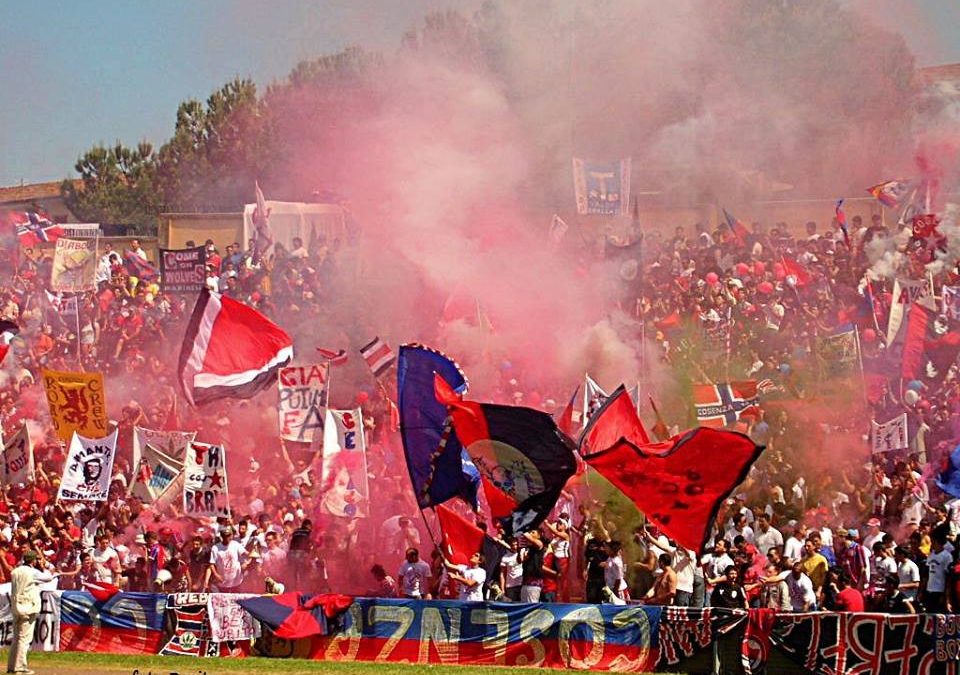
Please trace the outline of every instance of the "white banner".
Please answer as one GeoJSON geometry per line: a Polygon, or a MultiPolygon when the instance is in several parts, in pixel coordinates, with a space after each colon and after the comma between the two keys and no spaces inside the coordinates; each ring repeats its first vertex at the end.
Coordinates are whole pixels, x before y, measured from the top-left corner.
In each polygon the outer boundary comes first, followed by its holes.
{"type": "Polygon", "coordinates": [[[135,467],[134,473],[129,492],[145,503],[152,503],[171,486],[174,481],[183,471],[183,463],[176,460],[149,444],[142,449],[139,460],[135,467]]]}
{"type": "Polygon", "coordinates": [[[872,420],[872,453],[879,453],[908,448],[909,444],[907,418],[908,414],[904,413],[880,425],[872,420]]]}
{"type": "Polygon", "coordinates": [[[197,432],[154,430],[136,426],[134,430],[132,467],[139,466],[143,449],[146,445],[150,445],[174,460],[182,464],[184,460],[185,449],[195,438],[197,432]]]}
{"type": "Polygon", "coordinates": [[[335,410],[327,409],[323,437],[323,457],[321,487],[323,494],[320,507],[323,513],[341,517],[365,517],[369,515],[369,498],[362,412],[359,408],[354,410],[335,410]]]}
{"type": "MultiPolygon", "coordinates": [[[[41,596],[41,609],[38,615],[34,631],[33,641],[30,647],[32,651],[50,652],[59,651],[61,610],[60,599],[60,591],[42,591],[41,596]]],[[[13,633],[13,619],[9,591],[0,596],[0,648],[8,649],[12,645],[13,633]]]]}
{"type": "Polygon", "coordinates": [[[210,593],[207,607],[210,626],[210,640],[215,642],[236,641],[247,640],[261,637],[261,626],[259,621],[255,619],[239,604],[239,600],[260,597],[260,594],[226,593],[210,593]]]}
{"type": "Polygon", "coordinates": [[[960,320],[960,286],[942,286],[942,310],[945,315],[952,320],[960,320]]]}
{"type": "Polygon", "coordinates": [[[329,363],[302,366],[292,366],[281,368],[278,376],[279,395],[278,408],[280,436],[286,440],[308,443],[318,440],[323,428],[323,405],[325,401],[328,379],[329,363]]]}
{"type": "Polygon", "coordinates": [[[195,517],[217,517],[229,515],[229,504],[225,458],[225,447],[196,442],[191,442],[187,448],[185,462],[183,500],[184,515],[195,517]]]}
{"type": "Polygon", "coordinates": [[[17,433],[3,441],[3,483],[7,485],[25,483],[32,480],[34,476],[34,457],[32,445],[26,425],[24,424],[17,433]]]}
{"type": "Polygon", "coordinates": [[[79,500],[104,501],[108,499],[118,432],[115,430],[110,436],[98,439],[89,439],[74,432],[70,444],[66,463],[58,495],[58,500],[79,500]]]}
{"type": "Polygon", "coordinates": [[[56,241],[51,275],[50,288],[55,292],[76,292],[92,290],[96,289],[95,278],[97,259],[97,240],[75,240],[61,237],[56,241]]]}

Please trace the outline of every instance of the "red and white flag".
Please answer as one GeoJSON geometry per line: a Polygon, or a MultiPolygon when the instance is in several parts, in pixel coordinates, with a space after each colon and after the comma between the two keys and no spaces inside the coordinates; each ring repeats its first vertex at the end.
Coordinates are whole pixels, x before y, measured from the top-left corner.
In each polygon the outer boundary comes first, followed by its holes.
{"type": "Polygon", "coordinates": [[[184,337],[179,360],[180,381],[187,400],[194,406],[225,398],[250,398],[275,382],[279,368],[289,363],[293,355],[292,338],[267,318],[252,308],[238,301],[204,289],[199,296],[184,337]]]}
{"type": "Polygon", "coordinates": [[[348,352],[344,349],[337,350],[333,350],[317,347],[317,351],[321,358],[328,362],[332,366],[337,366],[346,364],[349,358],[348,352]]]}
{"type": "Polygon", "coordinates": [[[378,337],[375,337],[371,342],[360,348],[360,352],[363,357],[372,371],[375,377],[382,375],[395,361],[396,357],[390,346],[378,337]]]}
{"type": "Polygon", "coordinates": [[[5,320],[0,320],[0,365],[3,362],[9,349],[11,343],[19,332],[19,328],[17,324],[11,321],[5,320]]]}
{"type": "Polygon", "coordinates": [[[100,581],[94,581],[90,582],[82,582],[83,589],[89,592],[97,602],[105,602],[109,600],[115,595],[121,592],[120,588],[114,585],[100,581]]]}

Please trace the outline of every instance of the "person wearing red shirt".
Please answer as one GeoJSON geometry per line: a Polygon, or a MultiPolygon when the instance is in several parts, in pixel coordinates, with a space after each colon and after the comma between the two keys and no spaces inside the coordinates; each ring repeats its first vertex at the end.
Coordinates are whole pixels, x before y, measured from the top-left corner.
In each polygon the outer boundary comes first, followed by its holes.
{"type": "Polygon", "coordinates": [[[548,545],[543,558],[542,571],[543,569],[543,580],[540,602],[556,602],[559,589],[559,579],[560,575],[558,561],[555,555],[553,540],[548,545]]]}
{"type": "Polygon", "coordinates": [[[844,572],[839,575],[837,584],[839,589],[836,595],[836,611],[857,612],[861,612],[865,611],[865,605],[863,595],[858,589],[848,585],[850,580],[848,573],[844,572]]]}

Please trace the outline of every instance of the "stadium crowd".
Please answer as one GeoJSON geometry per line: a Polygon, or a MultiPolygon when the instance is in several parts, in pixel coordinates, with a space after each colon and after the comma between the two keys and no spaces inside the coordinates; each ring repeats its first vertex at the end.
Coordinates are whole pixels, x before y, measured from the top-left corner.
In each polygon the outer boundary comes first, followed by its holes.
{"type": "MultiPolygon", "coordinates": [[[[174,347],[192,308],[183,296],[164,295],[148,267],[129,265],[130,256],[147,257],[136,241],[128,251],[101,251],[96,292],[80,294],[79,316],[70,316],[46,289],[52,265],[50,250],[24,250],[14,273],[0,280],[0,317],[20,325],[0,381],[0,419],[7,434],[26,423],[34,443],[36,474],[33,483],[3,486],[0,502],[0,583],[30,550],[67,588],[98,580],[132,590],[329,590],[369,595],[529,601],[644,602],[669,605],[910,612],[960,609],[960,571],[955,544],[960,525],[960,503],[934,485],[935,471],[957,443],[960,385],[953,362],[914,381],[899,382],[896,346],[884,344],[894,278],[865,276],[875,252],[893,246],[896,233],[877,218],[869,225],[854,217],[847,237],[837,221],[824,231],[807,222],[805,236],[793,237],[784,223],[743,233],[732,227],[677,229],[671,238],[633,231],[628,238],[608,239],[604,257],[612,263],[622,292],[618,305],[635,316],[662,363],[679,382],[761,381],[762,412],[735,423],[767,450],[717,516],[712,535],[701,553],[678,547],[654,527],[623,516],[579,476],[541,527],[506,541],[494,522],[482,525],[502,543],[502,560],[492,571],[480,554],[465,565],[450,565],[432,542],[412,494],[386,388],[356,394],[365,416],[371,501],[369,521],[328,517],[319,511],[318,458],[309,450],[250,435],[236,420],[261,405],[256,399],[219,404],[200,413],[177,402],[174,347]],[[197,429],[198,440],[230,447],[232,519],[205,525],[182,516],[177,504],[145,505],[131,495],[133,427],[197,429]],[[72,370],[103,371],[119,435],[110,501],[99,503],[55,501],[66,450],[51,429],[39,370],[72,370]],[[884,422],[906,412],[910,446],[870,456],[870,421],[884,422]],[[826,352],[822,344],[855,325],[858,345],[853,359],[826,352]]],[[[335,283],[341,243],[295,241],[289,250],[278,244],[261,257],[248,245],[207,241],[207,285],[286,322],[307,326],[319,317],[335,283]]],[[[529,401],[534,387],[517,368],[504,369],[495,398],[529,401]]],[[[688,400],[663,406],[683,427],[695,425],[688,400]]],[[[541,399],[547,412],[559,413],[567,394],[556,389],[541,399]]],[[[932,277],[933,289],[955,282],[955,267],[932,277]]],[[[907,259],[923,257],[923,249],[907,251],[907,259]]]]}

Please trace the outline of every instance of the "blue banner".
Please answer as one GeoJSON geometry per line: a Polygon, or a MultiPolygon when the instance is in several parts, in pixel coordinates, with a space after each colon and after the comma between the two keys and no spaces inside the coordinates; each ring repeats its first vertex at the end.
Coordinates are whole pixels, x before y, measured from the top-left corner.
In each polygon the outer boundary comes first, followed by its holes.
{"type": "Polygon", "coordinates": [[[627,158],[616,162],[587,162],[578,158],[573,158],[573,171],[575,195],[578,213],[582,215],[592,214],[599,215],[626,215],[629,209],[631,176],[631,159],[627,158]]]}

